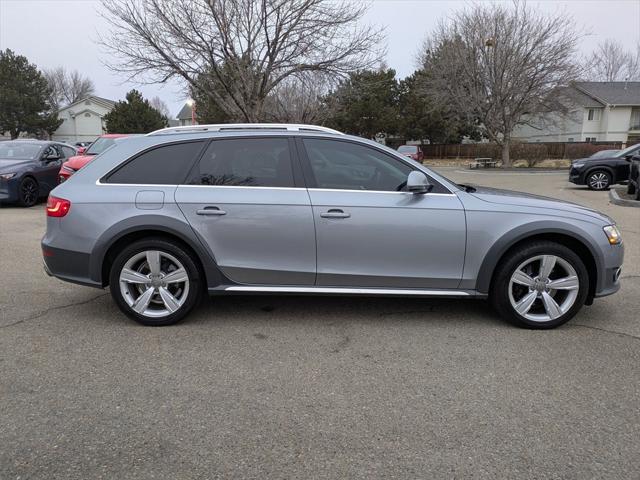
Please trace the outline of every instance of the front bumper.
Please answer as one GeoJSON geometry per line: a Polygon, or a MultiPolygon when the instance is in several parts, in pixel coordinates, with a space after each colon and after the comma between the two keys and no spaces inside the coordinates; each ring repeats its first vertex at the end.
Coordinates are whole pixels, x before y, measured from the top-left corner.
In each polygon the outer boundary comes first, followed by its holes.
{"type": "Polygon", "coordinates": [[[15,179],[11,179],[8,181],[0,179],[0,202],[14,202],[18,201],[18,183],[15,179]]]}
{"type": "Polygon", "coordinates": [[[582,185],[585,183],[582,174],[582,170],[577,169],[573,166],[570,170],[569,175],[569,182],[580,185],[582,185]]]}

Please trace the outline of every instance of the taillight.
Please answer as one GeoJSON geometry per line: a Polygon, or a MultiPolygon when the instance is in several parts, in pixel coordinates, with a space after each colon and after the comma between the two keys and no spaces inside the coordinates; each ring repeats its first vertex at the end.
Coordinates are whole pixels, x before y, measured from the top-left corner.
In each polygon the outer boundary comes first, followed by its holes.
{"type": "Polygon", "coordinates": [[[54,217],[64,217],[69,211],[71,206],[71,202],[65,199],[60,198],[49,195],[46,207],[47,216],[54,217]]]}

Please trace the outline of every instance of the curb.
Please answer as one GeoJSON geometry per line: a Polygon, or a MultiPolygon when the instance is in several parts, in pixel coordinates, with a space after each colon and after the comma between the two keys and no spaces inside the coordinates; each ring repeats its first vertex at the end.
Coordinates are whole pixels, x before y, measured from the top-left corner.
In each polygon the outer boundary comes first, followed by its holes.
{"type": "Polygon", "coordinates": [[[623,199],[619,196],[615,188],[609,188],[609,196],[611,203],[623,206],[640,208],[640,201],[623,199]]]}

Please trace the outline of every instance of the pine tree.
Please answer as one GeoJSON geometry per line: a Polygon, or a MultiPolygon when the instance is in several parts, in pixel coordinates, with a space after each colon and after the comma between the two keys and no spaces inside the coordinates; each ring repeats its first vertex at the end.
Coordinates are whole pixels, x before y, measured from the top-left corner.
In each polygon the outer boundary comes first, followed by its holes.
{"type": "Polygon", "coordinates": [[[154,108],[150,104],[148,100],[144,99],[141,93],[135,89],[126,94],[126,101],[117,102],[113,109],[104,118],[107,133],[147,133],[167,126],[167,118],[154,108]]]}

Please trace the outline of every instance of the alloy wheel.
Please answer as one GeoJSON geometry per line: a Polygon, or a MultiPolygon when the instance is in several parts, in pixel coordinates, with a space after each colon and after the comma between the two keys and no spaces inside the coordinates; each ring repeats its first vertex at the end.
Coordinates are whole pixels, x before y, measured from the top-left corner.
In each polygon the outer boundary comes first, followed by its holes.
{"type": "Polygon", "coordinates": [[[575,268],[564,259],[554,255],[537,255],[521,263],[515,270],[511,276],[509,284],[509,298],[512,308],[521,316],[531,321],[538,322],[546,322],[555,320],[568,312],[575,303],[580,289],[580,282],[575,268]]]}
{"type": "Polygon", "coordinates": [[[34,205],[37,201],[38,197],[38,186],[35,181],[30,178],[25,178],[20,185],[20,190],[21,200],[22,204],[26,206],[30,206],[34,205]]]}
{"type": "Polygon", "coordinates": [[[173,256],[163,251],[155,250],[148,250],[136,254],[129,259],[120,271],[119,282],[122,296],[132,310],[141,315],[153,318],[160,318],[173,314],[183,306],[188,297],[190,284],[188,274],[181,262],[173,256]]]}
{"type": "Polygon", "coordinates": [[[596,172],[589,177],[589,186],[596,190],[601,190],[606,188],[609,184],[609,180],[608,175],[602,172],[596,172]]]}

